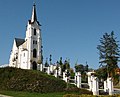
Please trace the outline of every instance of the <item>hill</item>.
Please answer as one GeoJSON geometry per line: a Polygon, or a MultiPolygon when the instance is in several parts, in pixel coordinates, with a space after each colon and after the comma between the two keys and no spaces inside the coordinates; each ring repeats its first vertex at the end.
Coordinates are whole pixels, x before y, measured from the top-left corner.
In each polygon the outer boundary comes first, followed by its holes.
{"type": "Polygon", "coordinates": [[[15,68],[9,67],[5,67],[7,68],[0,68],[0,90],[7,90],[20,91],[35,92],[43,93],[54,92],[60,92],[64,91],[66,87],[66,83],[63,81],[54,77],[55,76],[46,75],[48,74],[39,71],[31,70],[26,70],[15,68]]]}

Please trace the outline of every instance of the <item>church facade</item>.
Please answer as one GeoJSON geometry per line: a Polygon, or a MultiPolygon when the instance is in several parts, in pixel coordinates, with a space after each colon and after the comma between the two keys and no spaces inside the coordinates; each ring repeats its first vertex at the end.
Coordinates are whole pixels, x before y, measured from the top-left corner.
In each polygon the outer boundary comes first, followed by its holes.
{"type": "Polygon", "coordinates": [[[41,31],[40,26],[41,26],[37,20],[36,7],[35,3],[33,6],[31,19],[28,22],[26,30],[26,35],[25,39],[17,38],[14,39],[13,47],[11,51],[9,62],[9,66],[12,67],[14,67],[24,69],[30,69],[39,70],[39,66],[37,65],[42,64],[42,42],[41,31]]]}

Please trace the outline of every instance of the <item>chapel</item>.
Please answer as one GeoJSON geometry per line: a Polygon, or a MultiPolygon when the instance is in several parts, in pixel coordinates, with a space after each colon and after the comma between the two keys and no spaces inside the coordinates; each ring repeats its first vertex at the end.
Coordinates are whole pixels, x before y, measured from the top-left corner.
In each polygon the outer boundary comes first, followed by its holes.
{"type": "Polygon", "coordinates": [[[25,39],[17,38],[14,39],[13,46],[11,52],[9,61],[9,65],[10,67],[14,67],[24,69],[28,69],[39,70],[39,64],[42,64],[42,43],[41,30],[40,28],[41,26],[37,19],[36,9],[36,5],[34,3],[32,10],[32,15],[30,20],[28,20],[26,31],[26,35],[25,39]]]}

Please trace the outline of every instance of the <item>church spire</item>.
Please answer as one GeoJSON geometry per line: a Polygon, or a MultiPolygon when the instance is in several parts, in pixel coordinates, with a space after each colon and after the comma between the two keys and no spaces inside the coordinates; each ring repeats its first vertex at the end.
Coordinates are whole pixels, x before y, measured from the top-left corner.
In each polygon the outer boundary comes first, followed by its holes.
{"type": "Polygon", "coordinates": [[[36,11],[36,7],[35,2],[33,6],[32,13],[31,22],[35,22],[36,21],[37,23],[37,18],[36,11]]]}

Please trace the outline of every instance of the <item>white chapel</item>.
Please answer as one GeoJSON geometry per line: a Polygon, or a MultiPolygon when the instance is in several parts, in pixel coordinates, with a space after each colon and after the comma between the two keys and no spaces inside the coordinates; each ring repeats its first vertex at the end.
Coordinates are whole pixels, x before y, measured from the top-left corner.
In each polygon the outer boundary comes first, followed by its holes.
{"type": "Polygon", "coordinates": [[[33,6],[31,19],[28,22],[26,30],[26,35],[25,39],[17,38],[14,39],[13,48],[12,48],[10,57],[9,61],[9,65],[10,67],[14,67],[24,69],[31,69],[38,70],[39,68],[39,66],[38,65],[42,63],[42,42],[41,31],[40,26],[41,26],[37,20],[36,7],[35,3],[33,6]]]}

